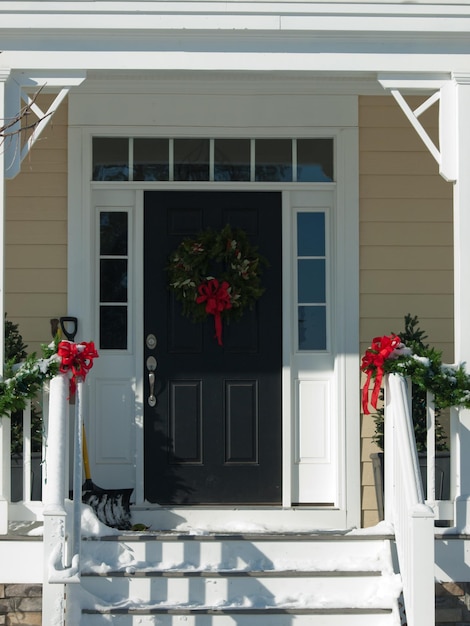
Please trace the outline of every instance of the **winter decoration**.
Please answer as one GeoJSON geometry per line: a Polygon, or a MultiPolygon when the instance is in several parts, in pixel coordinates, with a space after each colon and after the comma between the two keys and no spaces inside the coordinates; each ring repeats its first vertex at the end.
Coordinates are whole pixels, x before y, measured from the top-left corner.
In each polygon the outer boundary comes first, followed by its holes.
{"type": "Polygon", "coordinates": [[[84,381],[88,372],[93,365],[93,360],[99,356],[96,350],[93,342],[82,342],[78,344],[63,340],[58,345],[58,355],[61,359],[59,371],[70,376],[70,391],[71,395],[75,394],[77,382],[80,379],[84,381]]]}
{"type": "Polygon", "coordinates": [[[37,358],[35,352],[26,357],[24,361],[18,364],[7,363],[5,367],[5,376],[0,382],[0,416],[5,416],[24,409],[26,405],[26,401],[33,398],[40,390],[44,382],[51,379],[60,372],[70,375],[70,393],[73,394],[76,388],[76,383],[79,378],[85,380],[87,373],[93,364],[93,359],[99,357],[93,342],[77,344],[67,341],[55,341],[50,344],[42,346],[43,358],[37,358]]]}
{"type": "Polygon", "coordinates": [[[401,342],[400,337],[392,333],[390,336],[374,337],[371,347],[367,349],[362,359],[361,370],[367,374],[366,382],[363,387],[362,402],[364,414],[369,414],[369,410],[368,406],[369,402],[369,388],[372,377],[374,377],[375,381],[372,393],[371,404],[376,409],[384,372],[384,365],[386,360],[392,358],[397,355],[397,350],[404,347],[401,342]]]}
{"type": "Polygon", "coordinates": [[[245,232],[240,229],[233,229],[227,224],[221,231],[207,229],[194,238],[186,238],[170,256],[168,268],[169,285],[183,306],[183,314],[197,321],[204,321],[208,315],[214,315],[215,334],[218,344],[222,346],[222,321],[240,318],[246,309],[252,309],[256,301],[264,291],[261,285],[261,266],[268,264],[257,252],[256,248],[251,245],[245,232]]]}
{"type": "Polygon", "coordinates": [[[434,394],[436,410],[454,406],[470,408],[470,375],[466,372],[464,363],[450,365],[442,363],[442,354],[433,348],[425,347],[417,354],[402,343],[400,336],[393,334],[374,338],[371,347],[366,350],[362,360],[361,369],[367,376],[362,395],[363,413],[369,414],[368,396],[371,379],[375,378],[375,382],[371,398],[371,405],[376,409],[383,375],[387,373],[396,373],[410,378],[414,386],[419,389],[428,391],[434,394]]]}
{"type": "Polygon", "coordinates": [[[25,408],[27,400],[32,399],[42,387],[44,382],[52,378],[58,373],[60,360],[57,354],[57,345],[55,341],[50,344],[42,346],[43,358],[38,358],[35,353],[29,354],[22,363],[15,364],[10,361],[6,363],[4,376],[0,383],[0,416],[8,416],[25,408]]]}

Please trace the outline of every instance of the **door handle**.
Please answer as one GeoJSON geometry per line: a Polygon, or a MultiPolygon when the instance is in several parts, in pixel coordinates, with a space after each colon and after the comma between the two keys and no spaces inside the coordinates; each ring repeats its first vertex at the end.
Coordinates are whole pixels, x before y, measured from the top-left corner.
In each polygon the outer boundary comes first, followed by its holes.
{"type": "Polygon", "coordinates": [[[155,394],[155,372],[157,365],[156,359],[152,356],[147,358],[146,364],[148,372],[149,390],[148,403],[150,407],[156,406],[157,402],[155,394]]]}

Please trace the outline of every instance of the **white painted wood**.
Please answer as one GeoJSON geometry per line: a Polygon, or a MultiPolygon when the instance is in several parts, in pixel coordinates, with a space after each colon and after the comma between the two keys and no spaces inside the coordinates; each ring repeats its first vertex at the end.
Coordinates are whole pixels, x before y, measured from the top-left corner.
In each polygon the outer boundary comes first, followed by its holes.
{"type": "Polygon", "coordinates": [[[136,487],[135,465],[136,461],[136,419],[141,419],[141,410],[137,401],[135,389],[136,381],[140,376],[141,363],[136,359],[136,345],[141,335],[135,321],[139,316],[139,303],[136,298],[135,282],[141,278],[134,270],[134,259],[138,259],[141,243],[135,242],[135,211],[136,195],[134,191],[94,192],[89,224],[91,228],[90,237],[94,243],[90,256],[94,259],[90,287],[87,294],[91,310],[91,318],[88,322],[92,330],[91,337],[98,342],[99,328],[99,308],[95,305],[99,300],[98,289],[99,214],[101,210],[116,210],[128,212],[129,222],[129,246],[133,253],[129,259],[128,291],[129,323],[128,350],[99,350],[100,357],[94,362],[93,373],[87,380],[88,394],[88,410],[85,408],[84,419],[89,445],[92,476],[94,482],[104,488],[136,487]]]}
{"type": "Polygon", "coordinates": [[[454,81],[447,81],[440,89],[439,128],[439,143],[441,155],[440,168],[440,173],[447,181],[456,181],[458,174],[458,153],[457,149],[458,143],[458,121],[455,114],[456,106],[456,87],[454,81]]]}
{"type": "Polygon", "coordinates": [[[41,584],[43,579],[43,546],[42,539],[34,540],[25,540],[18,537],[17,540],[2,541],[0,544],[1,555],[0,564],[0,578],[3,584],[41,584]]]}
{"type": "Polygon", "coordinates": [[[337,146],[336,168],[337,172],[336,209],[338,217],[335,229],[335,251],[337,266],[343,270],[336,273],[335,286],[339,301],[343,303],[343,307],[336,307],[334,320],[338,351],[336,362],[337,374],[337,384],[343,391],[339,406],[340,420],[344,420],[343,425],[339,432],[338,446],[339,504],[346,512],[345,527],[361,526],[361,481],[359,473],[361,454],[361,436],[357,408],[360,404],[359,357],[357,353],[357,347],[359,343],[359,167],[357,158],[359,141],[357,127],[340,129],[336,140],[337,146]]]}
{"type": "Polygon", "coordinates": [[[290,337],[289,354],[291,377],[294,392],[290,412],[292,416],[293,444],[291,502],[328,505],[339,507],[339,434],[341,421],[339,407],[345,402],[340,400],[340,391],[337,385],[335,370],[335,360],[337,345],[334,331],[333,312],[345,307],[338,300],[334,285],[336,272],[343,271],[337,267],[333,243],[336,218],[333,191],[315,192],[290,191],[290,254],[284,262],[291,260],[291,271],[288,283],[284,285],[284,306],[291,308],[289,328],[284,327],[284,333],[290,337]],[[327,304],[327,349],[322,351],[299,351],[297,347],[297,321],[296,226],[297,214],[304,211],[319,211],[324,213],[326,230],[327,304]]]}
{"type": "MultiPolygon", "coordinates": [[[[470,200],[470,181],[466,173],[470,164],[470,121],[466,113],[470,104],[470,78],[468,74],[454,77],[455,91],[455,115],[458,127],[457,160],[457,180],[454,187],[454,293],[455,339],[455,362],[470,362],[470,329],[468,323],[470,312],[470,294],[467,287],[469,278],[470,254],[467,235],[470,231],[470,216],[468,210],[468,204],[470,200]]],[[[462,408],[459,412],[459,426],[458,435],[460,450],[460,492],[457,499],[455,525],[460,529],[468,529],[470,524],[470,456],[462,452],[468,450],[470,445],[470,410],[462,408]]]]}
{"type": "MultiPolygon", "coordinates": [[[[142,317],[141,312],[143,263],[141,254],[143,190],[180,188],[240,190],[253,189],[253,185],[209,183],[93,183],[89,183],[92,134],[108,136],[253,137],[253,127],[259,137],[279,136],[291,137],[336,136],[338,184],[302,184],[303,193],[296,184],[255,184],[258,190],[283,189],[283,256],[287,262],[292,253],[292,210],[326,205],[332,216],[328,235],[331,249],[336,256],[330,278],[331,303],[330,335],[338,337],[329,353],[312,367],[311,358],[304,356],[292,366],[293,334],[292,287],[293,279],[290,261],[284,264],[283,462],[283,505],[290,508],[292,502],[326,502],[332,505],[310,512],[317,517],[316,527],[340,527],[347,524],[346,510],[353,511],[348,523],[359,524],[359,433],[357,420],[347,425],[350,437],[346,436],[345,406],[350,404],[357,416],[358,397],[357,314],[358,309],[357,168],[349,166],[357,151],[357,100],[353,97],[327,97],[301,94],[289,98],[257,95],[249,83],[237,83],[238,91],[228,96],[223,93],[227,83],[209,90],[191,81],[184,83],[147,84],[139,96],[133,83],[119,84],[122,96],[116,100],[111,84],[87,83],[80,92],[70,94],[70,173],[69,248],[69,314],[78,315],[80,339],[97,339],[97,283],[95,277],[97,253],[97,213],[100,207],[130,210],[133,233],[131,237],[135,252],[130,258],[134,268],[130,273],[131,345],[126,353],[102,351],[87,382],[89,407],[84,416],[89,434],[94,480],[103,487],[134,487],[138,504],[143,499],[142,380],[142,317]],[[299,498],[299,481],[294,446],[300,439],[291,419],[296,400],[295,381],[323,385],[325,407],[319,427],[325,448],[314,464],[310,453],[301,463],[302,485],[308,491],[299,498]],[[337,394],[340,380],[352,392],[349,400],[337,394]],[[181,98],[162,93],[170,84],[181,93],[181,98]],[[331,213],[335,196],[338,200],[338,213],[331,213]],[[84,258],[84,265],[77,267],[72,258],[84,258]],[[334,121],[346,125],[339,133],[334,121]],[[346,480],[346,467],[353,487],[346,480]],[[358,499],[354,504],[348,490],[358,499]],[[316,480],[313,470],[322,472],[316,480]],[[105,121],[114,125],[99,125],[105,121]],[[334,276],[338,266],[342,270],[334,276]]],[[[258,88],[262,93],[268,85],[260,82],[258,88]]],[[[302,400],[305,414],[307,403],[308,393],[302,400]]],[[[307,419],[301,428],[312,429],[307,419]]]]}
{"type": "MultiPolygon", "coordinates": [[[[8,530],[8,510],[11,492],[10,483],[10,466],[11,426],[9,416],[0,416],[0,534],[6,534],[8,530]]],[[[2,253],[0,259],[0,312],[2,323],[5,315],[4,290],[5,274],[4,237],[5,209],[5,153],[2,142],[0,140],[0,249],[2,253]]],[[[0,74],[0,125],[6,116],[6,84],[9,74],[9,70],[2,70],[0,74]]],[[[0,332],[0,374],[3,374],[3,366],[5,358],[5,345],[4,332],[0,332]]]]}
{"type": "Polygon", "coordinates": [[[159,81],[145,83],[129,81],[112,86],[90,81],[70,98],[70,119],[76,124],[104,126],[101,131],[96,130],[97,134],[122,134],[124,125],[129,127],[128,135],[133,137],[156,135],[166,137],[185,137],[188,132],[193,136],[206,137],[300,137],[308,136],[309,132],[315,134],[339,126],[356,127],[357,123],[355,96],[329,96],[299,93],[293,99],[289,84],[274,85],[268,81],[271,87],[268,93],[261,93],[247,81],[236,81],[237,93],[225,92],[226,85],[211,81],[198,85],[193,79],[183,84],[171,81],[159,87],[159,81]],[[121,91],[118,99],[111,93],[117,89],[121,91]],[[188,108],[187,98],[191,98],[192,107],[188,108]]]}

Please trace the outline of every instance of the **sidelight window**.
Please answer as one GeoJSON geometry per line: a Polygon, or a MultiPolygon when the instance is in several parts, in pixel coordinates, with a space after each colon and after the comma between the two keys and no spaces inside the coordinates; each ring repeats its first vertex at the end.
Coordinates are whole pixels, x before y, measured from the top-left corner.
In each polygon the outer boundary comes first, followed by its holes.
{"type": "Polygon", "coordinates": [[[128,322],[128,266],[129,262],[128,249],[128,213],[124,211],[100,211],[99,257],[99,310],[100,348],[110,350],[127,350],[128,322]]]}
{"type": "Polygon", "coordinates": [[[327,282],[326,215],[324,211],[304,211],[297,214],[297,306],[298,350],[303,351],[321,351],[327,349],[327,282]]]}

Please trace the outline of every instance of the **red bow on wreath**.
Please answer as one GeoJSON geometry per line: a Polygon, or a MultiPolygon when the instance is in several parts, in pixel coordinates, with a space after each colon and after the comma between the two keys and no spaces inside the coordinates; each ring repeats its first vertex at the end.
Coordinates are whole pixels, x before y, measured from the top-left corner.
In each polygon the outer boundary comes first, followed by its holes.
{"type": "Polygon", "coordinates": [[[219,281],[214,278],[198,286],[199,295],[196,300],[198,304],[206,302],[205,309],[206,313],[214,315],[215,331],[215,336],[220,346],[222,346],[222,326],[221,313],[225,310],[232,308],[229,290],[230,284],[226,281],[222,282],[219,287],[219,281]]]}
{"type": "Polygon", "coordinates": [[[401,344],[401,340],[399,336],[392,334],[389,336],[377,337],[373,339],[371,347],[366,352],[362,359],[361,370],[367,374],[367,378],[362,391],[362,405],[364,414],[369,414],[368,399],[368,395],[371,378],[375,374],[375,380],[370,403],[376,410],[384,371],[384,363],[395,351],[401,344]]]}
{"type": "Polygon", "coordinates": [[[93,359],[98,358],[98,353],[93,342],[83,342],[78,344],[67,341],[61,341],[58,345],[58,355],[61,359],[61,363],[59,369],[60,372],[66,374],[71,373],[70,386],[70,394],[73,395],[76,390],[77,380],[85,380],[87,374],[93,365],[93,359]]]}

